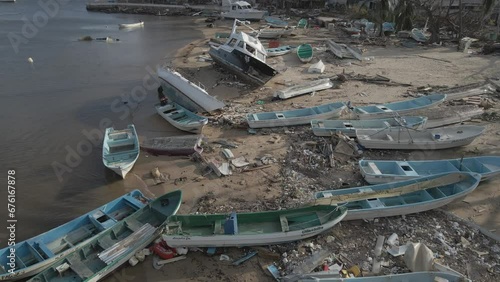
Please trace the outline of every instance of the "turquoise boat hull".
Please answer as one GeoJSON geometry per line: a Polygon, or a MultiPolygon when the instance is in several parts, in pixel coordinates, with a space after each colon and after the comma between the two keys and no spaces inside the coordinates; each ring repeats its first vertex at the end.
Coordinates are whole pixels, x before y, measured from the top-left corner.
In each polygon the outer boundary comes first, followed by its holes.
{"type": "Polygon", "coordinates": [[[145,197],[139,190],[134,190],[90,212],[51,230],[27,240],[21,242],[17,242],[14,246],[7,247],[0,250],[0,281],[12,281],[28,277],[46,269],[56,262],[60,258],[78,250],[83,245],[146,205],[150,200],[145,197]],[[14,263],[12,265],[9,257],[12,247],[15,251],[14,263]]]}
{"type": "Polygon", "coordinates": [[[478,173],[482,176],[481,180],[487,180],[500,174],[500,156],[479,156],[460,159],[434,160],[414,161],[399,161],[377,160],[363,160],[359,161],[359,166],[361,173],[366,181],[370,184],[378,184],[399,181],[448,172],[469,172],[478,173]]]}

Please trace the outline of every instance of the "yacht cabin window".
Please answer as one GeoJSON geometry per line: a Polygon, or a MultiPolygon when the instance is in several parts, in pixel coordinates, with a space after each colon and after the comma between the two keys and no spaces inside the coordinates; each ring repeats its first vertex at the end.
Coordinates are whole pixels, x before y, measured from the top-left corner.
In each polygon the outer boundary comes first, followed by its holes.
{"type": "Polygon", "coordinates": [[[244,49],[244,42],[242,41],[240,41],[237,46],[243,49],[244,49]]]}
{"type": "Polygon", "coordinates": [[[236,38],[232,38],[228,44],[229,46],[234,47],[234,46],[236,43],[237,39],[236,38]]]}

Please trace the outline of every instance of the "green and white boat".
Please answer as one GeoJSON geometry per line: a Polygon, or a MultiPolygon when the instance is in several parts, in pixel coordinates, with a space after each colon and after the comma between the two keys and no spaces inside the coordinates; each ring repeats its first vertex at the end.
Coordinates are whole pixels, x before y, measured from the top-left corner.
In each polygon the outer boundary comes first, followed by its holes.
{"type": "Polygon", "coordinates": [[[332,205],[319,205],[285,210],[244,213],[193,215],[178,215],[169,217],[166,231],[162,236],[169,246],[174,247],[186,246],[200,247],[251,246],[276,244],[300,240],[314,236],[331,228],[343,219],[347,212],[346,208],[332,205]]]}
{"type": "Polygon", "coordinates": [[[182,197],[182,192],[178,190],[166,194],[154,200],[125,219],[97,236],[77,250],[68,255],[63,257],[50,267],[27,281],[30,282],[81,282],[79,281],[94,282],[100,280],[126,262],[139,251],[144,248],[160,235],[169,216],[176,214],[180,206],[182,197]]]}
{"type": "Polygon", "coordinates": [[[296,51],[297,53],[298,58],[304,63],[307,63],[311,61],[313,57],[313,47],[309,44],[303,44],[299,46],[298,46],[296,51]]]}

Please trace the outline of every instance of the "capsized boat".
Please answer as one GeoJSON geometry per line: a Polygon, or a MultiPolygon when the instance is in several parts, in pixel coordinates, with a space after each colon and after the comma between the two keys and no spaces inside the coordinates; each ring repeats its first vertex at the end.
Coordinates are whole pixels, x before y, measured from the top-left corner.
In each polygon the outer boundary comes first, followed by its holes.
{"type": "Polygon", "coordinates": [[[410,116],[408,117],[405,116],[401,117],[397,117],[388,119],[366,120],[311,120],[311,127],[314,135],[328,137],[337,134],[338,131],[350,137],[356,137],[356,129],[381,129],[391,127],[406,127],[416,129],[421,129],[425,124],[428,118],[424,117],[414,117],[410,116]]]}
{"type": "Polygon", "coordinates": [[[296,125],[309,124],[312,119],[326,119],[337,118],[346,109],[346,105],[341,102],[336,102],[308,108],[282,111],[255,113],[247,114],[246,118],[250,128],[278,127],[279,126],[291,126],[296,125]]]}
{"type": "Polygon", "coordinates": [[[158,104],[155,106],[157,113],[172,125],[180,130],[185,131],[191,133],[200,134],[204,126],[208,123],[208,119],[206,117],[200,116],[190,111],[176,103],[169,103],[165,105],[158,104]]]}
{"type": "Polygon", "coordinates": [[[141,22],[126,24],[119,24],[119,28],[122,29],[127,29],[143,27],[144,26],[144,22],[142,20],[141,22]]]}
{"type": "Polygon", "coordinates": [[[63,256],[65,256],[75,251],[101,233],[105,230],[110,228],[146,205],[150,200],[143,195],[139,190],[134,190],[77,218],[44,233],[21,242],[16,242],[15,246],[9,246],[0,250],[0,281],[14,281],[34,275],[46,269],[63,256]],[[15,249],[15,262],[13,268],[10,260],[11,248],[15,249]]]}
{"type": "Polygon", "coordinates": [[[222,0],[222,6],[226,11],[221,13],[222,18],[232,19],[257,21],[262,19],[267,13],[267,11],[263,11],[255,9],[249,3],[245,1],[240,1],[222,0]]]}
{"type": "Polygon", "coordinates": [[[181,135],[183,136],[162,137],[158,137],[145,140],[141,144],[141,148],[146,151],[152,154],[159,155],[171,155],[175,156],[180,155],[191,155],[195,153],[195,152],[202,153],[203,149],[201,145],[202,143],[202,135],[181,135]]]}
{"type": "Polygon", "coordinates": [[[467,145],[471,143],[484,132],[485,127],[479,126],[460,126],[439,128],[419,130],[414,130],[406,128],[387,128],[382,130],[372,129],[360,129],[356,130],[357,139],[359,144],[368,149],[383,149],[406,150],[434,150],[458,147],[467,145]]]}
{"type": "Polygon", "coordinates": [[[287,45],[286,46],[282,46],[274,48],[267,48],[266,50],[268,57],[281,56],[290,53],[294,48],[294,47],[287,45]]]}
{"type": "Polygon", "coordinates": [[[166,68],[158,68],[157,72],[159,77],[162,89],[166,97],[192,112],[211,112],[215,110],[223,108],[225,104],[207,93],[202,84],[196,84],[190,81],[177,72],[172,69],[164,67],[166,68]]]}
{"type": "Polygon", "coordinates": [[[267,16],[263,18],[269,26],[275,28],[284,28],[288,27],[288,22],[285,21],[275,17],[267,16]]]}
{"type": "Polygon", "coordinates": [[[134,125],[130,124],[126,129],[120,130],[116,130],[112,127],[106,129],[103,145],[102,159],[105,166],[124,178],[131,169],[137,160],[140,152],[139,145],[139,140],[134,125]]]}
{"type": "Polygon", "coordinates": [[[235,20],[233,26],[231,34],[229,38],[225,44],[218,46],[211,45],[210,47],[209,54],[215,62],[219,64],[248,82],[259,85],[263,85],[270,79],[278,73],[276,70],[266,63],[267,53],[261,42],[256,38],[251,36],[244,32],[236,31],[237,23],[246,24],[238,20],[235,20]]]}
{"type": "Polygon", "coordinates": [[[162,237],[170,247],[228,247],[233,246],[237,247],[263,245],[277,244],[299,240],[311,237],[328,230],[342,220],[346,215],[346,208],[328,205],[318,205],[316,206],[304,207],[293,209],[248,213],[215,214],[193,215],[179,215],[169,217],[167,227],[162,237]]]}
{"type": "Polygon", "coordinates": [[[301,18],[303,19],[300,19],[297,25],[298,28],[300,28],[304,29],[308,27],[308,22],[306,18],[301,18]]]}
{"type": "Polygon", "coordinates": [[[376,160],[359,160],[359,167],[362,175],[369,184],[376,184],[385,183],[410,179],[437,174],[448,172],[460,172],[458,171],[478,173],[482,175],[481,180],[487,180],[500,174],[500,156],[480,156],[474,157],[456,159],[436,160],[412,161],[398,161],[376,160]]]}
{"type": "Polygon", "coordinates": [[[331,88],[335,84],[328,78],[320,79],[293,86],[283,89],[276,91],[273,95],[273,97],[277,97],[281,99],[287,99],[305,94],[317,91],[319,91],[331,88]]]}
{"type": "Polygon", "coordinates": [[[299,58],[301,62],[306,63],[311,61],[313,57],[313,49],[311,45],[309,44],[301,44],[303,45],[299,45],[296,50],[298,58],[299,58]]]}
{"type": "Polygon", "coordinates": [[[339,273],[323,272],[315,272],[302,275],[295,281],[304,282],[435,282],[439,281],[446,282],[473,282],[471,280],[459,275],[442,272],[414,272],[397,274],[393,274],[380,276],[362,277],[342,278],[338,278],[339,273]]]}
{"type": "Polygon", "coordinates": [[[421,212],[441,207],[465,196],[473,191],[478,185],[481,179],[481,175],[476,173],[462,172],[452,172],[422,177],[398,182],[343,189],[322,191],[314,194],[315,202],[312,203],[323,205],[330,204],[334,204],[348,208],[348,213],[344,220],[370,219],[381,217],[397,216],[421,212]]]}
{"type": "Polygon", "coordinates": [[[443,102],[446,98],[446,94],[433,94],[421,97],[410,100],[377,105],[371,105],[367,106],[355,107],[352,110],[357,116],[360,119],[376,119],[389,117],[393,117],[395,113],[400,114],[407,114],[415,110],[418,110],[435,106],[443,102]]]}
{"type": "Polygon", "coordinates": [[[131,215],[124,220],[116,224],[84,244],[77,250],[63,257],[59,257],[58,261],[42,272],[30,279],[29,282],[70,281],[81,282],[79,281],[95,282],[100,280],[134,256],[137,251],[141,250],[151,243],[156,237],[160,235],[166,220],[170,216],[176,214],[181,204],[182,192],[178,190],[166,194],[154,200],[131,215]]]}

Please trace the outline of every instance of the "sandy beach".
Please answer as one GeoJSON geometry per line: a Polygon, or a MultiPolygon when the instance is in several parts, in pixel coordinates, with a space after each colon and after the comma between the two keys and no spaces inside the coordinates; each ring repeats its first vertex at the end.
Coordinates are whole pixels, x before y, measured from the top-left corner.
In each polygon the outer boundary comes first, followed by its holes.
{"type": "MultiPolygon", "coordinates": [[[[461,86],[500,76],[500,56],[477,55],[475,48],[472,54],[457,52],[456,45],[403,47],[396,38],[387,39],[386,46],[359,44],[366,61],[340,60],[325,49],[324,38],[334,38],[342,42],[356,42],[338,31],[316,28],[295,31],[295,36],[279,39],[281,45],[313,44],[316,55],[311,64],[321,59],[327,67],[323,74],[306,73],[310,64],[302,64],[294,53],[279,57],[268,58],[267,62],[280,72],[263,86],[255,87],[242,82],[209,61],[200,61],[200,56],[208,58],[209,40],[216,32],[230,32],[231,21],[217,21],[214,28],[208,28],[203,19],[195,19],[193,25],[204,33],[205,39],[196,41],[180,50],[170,65],[191,81],[203,84],[209,93],[224,101],[227,106],[222,112],[209,114],[210,123],[202,130],[207,142],[204,146],[203,156],[223,161],[221,146],[213,141],[224,140],[238,146],[231,149],[235,157],[244,156],[247,161],[261,166],[248,171],[235,170],[231,176],[218,177],[198,162],[188,157],[154,156],[142,153],[132,172],[125,182],[130,188],[138,187],[151,197],[182,188],[184,200],[178,214],[201,213],[218,213],[268,210],[296,206],[309,200],[313,191],[366,185],[356,167],[358,159],[415,160],[457,158],[464,156],[500,155],[500,125],[498,120],[486,121],[480,117],[464,124],[485,125],[487,131],[468,146],[440,151],[395,151],[367,150],[358,157],[333,168],[323,165],[324,159],[304,159],[304,150],[315,150],[307,142],[318,142],[308,126],[257,130],[255,134],[250,134],[244,120],[244,113],[299,108],[340,101],[360,105],[399,101],[412,98],[407,91],[415,92],[418,87],[461,86]],[[334,88],[282,101],[273,101],[272,94],[290,84],[313,80],[319,77],[331,77],[342,74],[380,75],[407,86],[385,86],[356,81],[348,81],[334,88]],[[149,172],[156,167],[169,178],[165,183],[154,185],[149,172]]],[[[477,281],[494,281],[500,279],[499,267],[500,253],[490,248],[498,244],[460,220],[452,217],[441,211],[431,211],[425,213],[376,221],[344,222],[317,238],[301,242],[268,248],[256,258],[236,267],[227,262],[219,260],[219,255],[209,256],[200,252],[190,252],[185,260],[166,265],[160,271],[152,268],[151,258],[132,268],[126,266],[117,272],[132,277],[140,273],[150,281],[273,281],[264,267],[273,263],[282,265],[282,253],[294,248],[304,258],[309,251],[305,245],[309,242],[328,248],[336,255],[343,254],[346,264],[364,266],[371,256],[377,235],[390,236],[394,231],[406,242],[423,242],[440,255],[440,260],[477,281]],[[439,226],[447,239],[455,245],[463,236],[479,245],[469,248],[457,248],[458,254],[447,254],[434,239],[435,225],[439,226]],[[463,232],[454,233],[453,222],[457,222],[463,232]],[[478,255],[474,252],[481,248],[490,254],[478,255]],[[327,236],[336,237],[334,242],[327,242],[327,236]]],[[[485,182],[464,200],[447,205],[444,210],[482,227],[500,238],[499,193],[500,178],[485,182]]],[[[492,103],[486,113],[499,112],[498,93],[485,95],[492,103]]],[[[393,258],[391,266],[384,268],[384,272],[405,271],[400,258],[393,258]]],[[[245,249],[218,250],[233,259],[243,256],[245,249]]],[[[118,279],[115,272],[107,281],[118,279]]],[[[168,129],[174,134],[180,130],[168,129]]]]}

